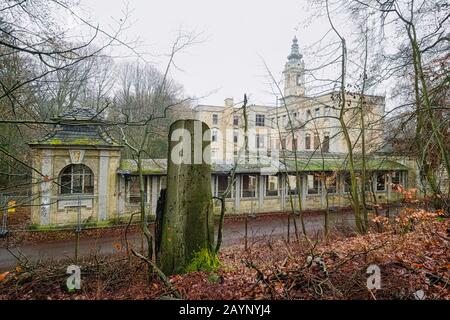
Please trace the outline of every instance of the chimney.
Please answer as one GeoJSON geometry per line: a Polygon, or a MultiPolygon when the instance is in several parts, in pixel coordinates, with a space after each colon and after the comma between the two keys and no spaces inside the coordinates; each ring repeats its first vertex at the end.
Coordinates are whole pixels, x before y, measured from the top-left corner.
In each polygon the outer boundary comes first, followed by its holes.
{"type": "Polygon", "coordinates": [[[234,106],[234,102],[233,98],[227,98],[223,101],[225,101],[225,107],[232,107],[234,106]]]}

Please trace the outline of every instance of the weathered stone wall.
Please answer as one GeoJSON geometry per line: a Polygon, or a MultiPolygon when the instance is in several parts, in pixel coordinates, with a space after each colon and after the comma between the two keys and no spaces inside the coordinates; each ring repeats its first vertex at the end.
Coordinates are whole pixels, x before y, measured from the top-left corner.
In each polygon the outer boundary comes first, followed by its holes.
{"type": "Polygon", "coordinates": [[[117,194],[116,190],[117,170],[119,165],[120,155],[120,150],[78,149],[85,150],[81,162],[92,170],[94,177],[94,194],[60,194],[59,177],[63,169],[73,163],[69,151],[76,149],[60,148],[35,148],[33,152],[33,167],[47,177],[44,177],[37,172],[33,172],[33,181],[40,182],[33,185],[33,193],[35,197],[33,203],[31,220],[33,224],[44,225],[63,225],[76,223],[78,212],[78,204],[81,203],[81,220],[85,222],[98,222],[114,218],[117,214],[117,194]]]}

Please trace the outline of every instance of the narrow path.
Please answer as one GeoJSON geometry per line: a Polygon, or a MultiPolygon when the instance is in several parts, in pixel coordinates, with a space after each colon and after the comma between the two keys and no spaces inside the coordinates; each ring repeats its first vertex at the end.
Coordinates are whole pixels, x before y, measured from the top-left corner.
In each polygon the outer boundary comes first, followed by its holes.
{"type": "MultiPolygon", "coordinates": [[[[11,249],[16,256],[22,255],[27,258],[29,262],[34,263],[41,261],[49,261],[73,258],[75,250],[75,241],[64,241],[63,242],[41,243],[30,245],[23,245],[11,249]]],[[[272,215],[270,216],[261,216],[254,218],[249,218],[247,231],[249,244],[254,243],[272,237],[287,236],[287,215],[272,215]]],[[[113,237],[106,237],[95,239],[81,239],[79,243],[79,257],[86,257],[92,254],[106,255],[115,253],[124,248],[125,242],[122,235],[113,237]]],[[[223,246],[229,246],[243,242],[245,235],[245,222],[242,220],[226,220],[224,227],[223,246]]],[[[323,214],[306,215],[304,220],[307,232],[311,235],[315,233],[323,230],[323,214]]],[[[354,222],[353,215],[349,211],[330,214],[330,226],[345,225],[353,226],[354,222]]],[[[17,264],[17,260],[6,248],[0,248],[0,272],[14,268],[17,264]]],[[[140,233],[129,234],[129,243],[136,247],[140,247],[140,233]]],[[[291,219],[291,237],[294,237],[294,227],[291,219]]],[[[300,219],[297,218],[297,224],[301,235],[300,219]]]]}

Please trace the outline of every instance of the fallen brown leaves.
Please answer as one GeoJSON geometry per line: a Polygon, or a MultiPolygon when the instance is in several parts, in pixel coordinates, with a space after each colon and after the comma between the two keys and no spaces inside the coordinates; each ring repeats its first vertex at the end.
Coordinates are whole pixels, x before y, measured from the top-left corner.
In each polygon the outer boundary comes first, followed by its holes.
{"type": "MultiPolygon", "coordinates": [[[[450,221],[436,213],[414,210],[402,213],[397,220],[382,221],[384,232],[352,237],[333,236],[327,241],[303,240],[289,244],[282,240],[260,242],[253,245],[246,251],[239,245],[223,249],[220,255],[222,266],[215,274],[197,272],[169,277],[170,284],[178,290],[184,299],[414,299],[414,293],[422,289],[426,299],[450,299],[449,285],[450,273],[449,235],[450,221]],[[374,263],[381,269],[381,289],[368,291],[367,286],[367,267],[374,263]]],[[[154,299],[170,295],[164,284],[155,278],[148,283],[145,273],[145,266],[137,259],[130,260],[122,254],[117,254],[114,261],[92,258],[82,262],[82,290],[73,294],[66,293],[61,287],[67,277],[64,265],[42,266],[31,270],[12,270],[0,283],[0,299],[154,299]],[[23,280],[19,282],[20,276],[25,273],[32,274],[23,280]]]]}

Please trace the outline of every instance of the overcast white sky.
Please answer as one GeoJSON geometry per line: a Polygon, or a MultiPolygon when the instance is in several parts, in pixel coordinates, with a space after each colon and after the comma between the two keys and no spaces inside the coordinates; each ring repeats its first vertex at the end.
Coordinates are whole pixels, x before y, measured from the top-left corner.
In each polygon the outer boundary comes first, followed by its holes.
{"type": "MultiPolygon", "coordinates": [[[[257,0],[229,0],[225,1],[197,0],[175,0],[155,1],[135,0],[127,2],[120,0],[84,0],[83,5],[93,21],[98,21],[101,27],[108,30],[113,19],[120,19],[123,15],[122,10],[127,6],[131,13],[130,18],[132,24],[123,35],[130,40],[138,38],[142,42],[138,50],[150,53],[145,59],[154,63],[160,68],[164,68],[165,57],[160,54],[169,52],[169,47],[179,29],[203,31],[206,39],[204,42],[188,49],[177,58],[176,63],[183,71],[174,70],[172,76],[185,87],[186,93],[197,97],[209,95],[198,102],[221,105],[226,97],[234,97],[235,101],[241,100],[244,93],[250,94],[252,104],[274,104],[275,100],[267,83],[267,75],[262,60],[264,59],[276,76],[280,76],[290,50],[291,40],[295,34],[299,40],[300,48],[318,40],[329,27],[324,21],[307,22],[307,0],[285,0],[281,1],[257,0]]],[[[306,64],[314,58],[303,53],[306,64]]]]}

